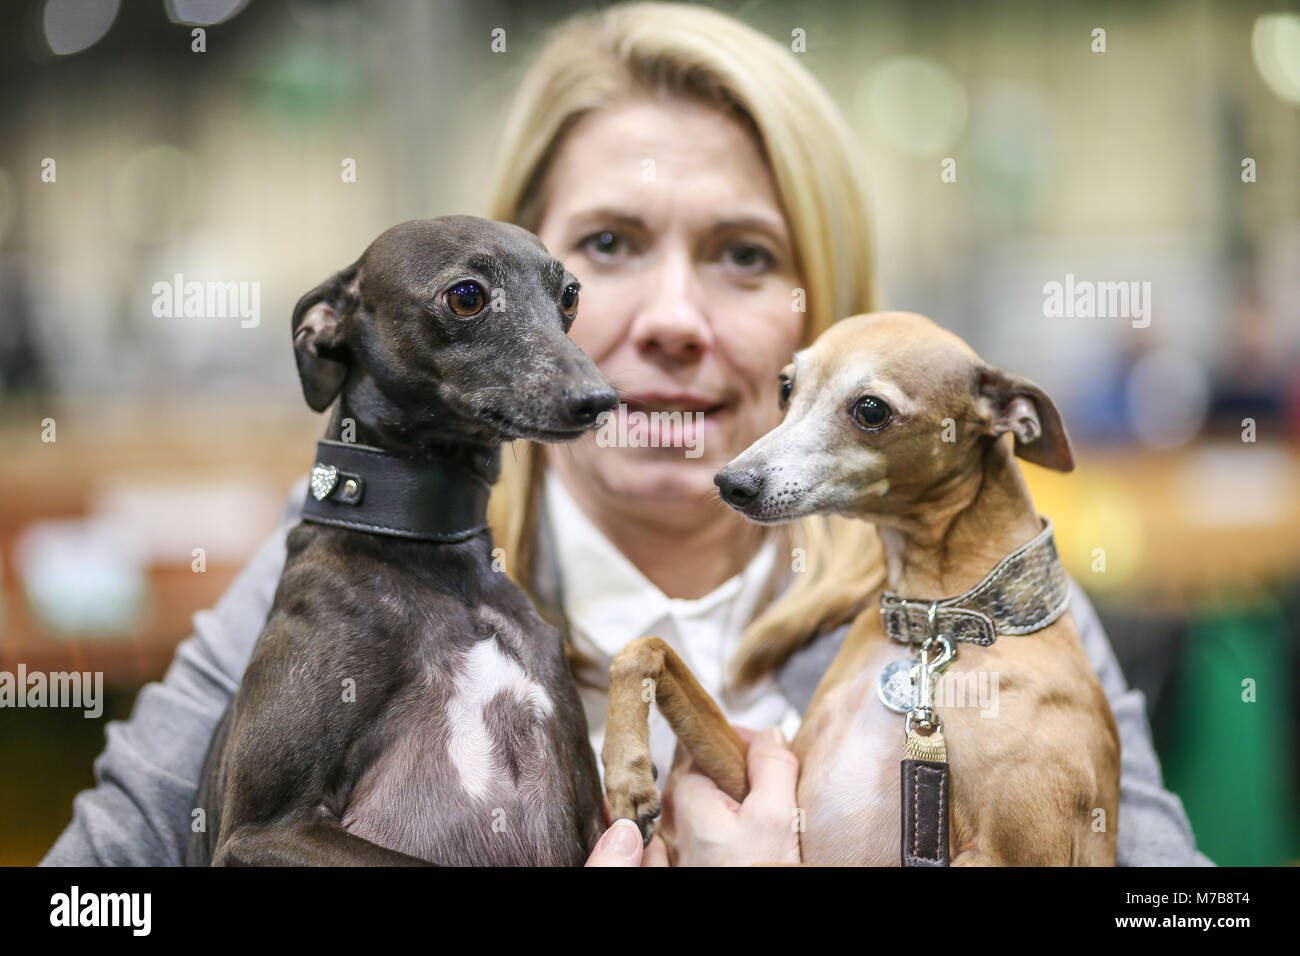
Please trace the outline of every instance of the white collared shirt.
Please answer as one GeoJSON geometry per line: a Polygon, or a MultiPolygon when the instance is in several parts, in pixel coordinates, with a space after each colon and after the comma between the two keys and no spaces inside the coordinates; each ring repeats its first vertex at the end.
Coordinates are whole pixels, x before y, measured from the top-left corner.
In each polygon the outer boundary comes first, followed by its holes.
{"type": "MultiPolygon", "coordinates": [[[[742,695],[723,685],[727,664],[738,650],[745,627],[760,610],[759,602],[774,569],[778,549],[774,539],[767,540],[744,570],[704,596],[693,600],[669,598],[619,551],[580,509],[557,476],[547,470],[545,477],[544,505],[554,541],[562,585],[561,599],[575,647],[604,670],[625,645],[641,636],[658,636],[673,648],[732,723],[760,730],[776,724],[791,741],[802,718],[770,676],[742,695]]],[[[676,738],[657,708],[650,708],[650,748],[662,785],[672,764],[676,738]]],[[[580,693],[603,782],[603,767],[599,758],[604,738],[608,694],[602,690],[582,686],[580,693]]]]}

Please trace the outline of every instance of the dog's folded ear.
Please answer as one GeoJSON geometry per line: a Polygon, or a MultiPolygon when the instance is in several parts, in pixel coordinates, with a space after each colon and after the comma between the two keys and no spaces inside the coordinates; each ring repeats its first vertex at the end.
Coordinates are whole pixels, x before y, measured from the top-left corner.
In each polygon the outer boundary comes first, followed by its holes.
{"type": "Polygon", "coordinates": [[[296,362],[305,399],[314,411],[321,412],[330,406],[342,388],[348,373],[341,325],[355,305],[359,294],[359,264],[354,264],[336,274],[303,296],[295,306],[292,319],[292,334],[296,362]]]}
{"type": "Polygon", "coordinates": [[[977,405],[986,416],[989,433],[996,436],[1010,431],[1015,437],[1015,454],[1028,461],[1059,471],[1071,471],[1074,467],[1073,453],[1060,414],[1049,396],[1038,386],[1026,379],[987,366],[980,369],[977,378],[977,405]]]}

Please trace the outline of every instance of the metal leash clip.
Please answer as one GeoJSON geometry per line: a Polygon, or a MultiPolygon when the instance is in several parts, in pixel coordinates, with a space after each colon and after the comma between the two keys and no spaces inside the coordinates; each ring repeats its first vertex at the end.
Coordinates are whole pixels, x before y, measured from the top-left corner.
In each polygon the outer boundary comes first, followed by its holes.
{"type": "Polygon", "coordinates": [[[905,735],[912,733],[914,724],[917,729],[930,733],[938,730],[941,724],[933,709],[933,683],[955,657],[955,648],[950,639],[938,632],[937,619],[937,603],[931,603],[928,611],[929,635],[919,648],[919,662],[911,670],[909,676],[915,691],[916,706],[906,714],[905,735]],[[938,656],[933,662],[930,656],[937,648],[938,656]]]}
{"type": "Polygon", "coordinates": [[[910,672],[916,689],[915,704],[906,716],[901,774],[900,807],[902,820],[901,861],[903,866],[948,866],[950,853],[950,773],[946,744],[939,720],[933,709],[932,683],[955,656],[953,641],[938,632],[936,604],[931,604],[928,615],[930,635],[920,647],[918,664],[910,672]]]}

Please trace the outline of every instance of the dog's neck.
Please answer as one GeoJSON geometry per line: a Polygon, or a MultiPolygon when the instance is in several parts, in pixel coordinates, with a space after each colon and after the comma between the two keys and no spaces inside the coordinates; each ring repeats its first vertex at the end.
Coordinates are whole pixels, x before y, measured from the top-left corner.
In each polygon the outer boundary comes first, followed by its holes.
{"type": "Polygon", "coordinates": [[[879,527],[887,561],[889,590],[909,599],[937,599],[961,594],[978,584],[1001,559],[1039,534],[1042,527],[1008,439],[989,442],[977,468],[945,489],[941,497],[879,527]]]}
{"type": "Polygon", "coordinates": [[[351,417],[348,403],[339,400],[325,438],[319,443],[300,517],[305,521],[377,536],[445,545],[491,540],[487,512],[492,485],[499,473],[498,443],[462,441],[458,436],[429,435],[429,429],[421,429],[418,444],[407,439],[400,429],[376,427],[364,417],[351,417]],[[393,439],[395,430],[403,440],[393,439]]]}
{"type": "Polygon", "coordinates": [[[336,402],[324,437],[336,441],[344,441],[377,448],[396,457],[419,461],[434,458],[447,458],[465,465],[491,483],[495,483],[499,470],[497,455],[500,441],[451,429],[435,432],[409,430],[396,423],[386,423],[374,417],[358,413],[345,390],[336,402]]]}

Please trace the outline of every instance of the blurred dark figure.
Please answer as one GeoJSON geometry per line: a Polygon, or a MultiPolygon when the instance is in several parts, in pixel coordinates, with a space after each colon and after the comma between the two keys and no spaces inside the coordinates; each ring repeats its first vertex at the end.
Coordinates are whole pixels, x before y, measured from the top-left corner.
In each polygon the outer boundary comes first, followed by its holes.
{"type": "Polygon", "coordinates": [[[0,397],[37,396],[46,393],[48,383],[44,365],[34,334],[34,314],[25,283],[26,270],[11,257],[0,262],[0,397]]]}
{"type": "Polygon", "coordinates": [[[1300,438],[1300,374],[1286,347],[1277,316],[1261,294],[1254,270],[1250,269],[1241,285],[1241,290],[1229,314],[1224,356],[1214,379],[1205,432],[1210,435],[1240,439],[1244,419],[1254,419],[1257,440],[1288,435],[1300,438]]]}

